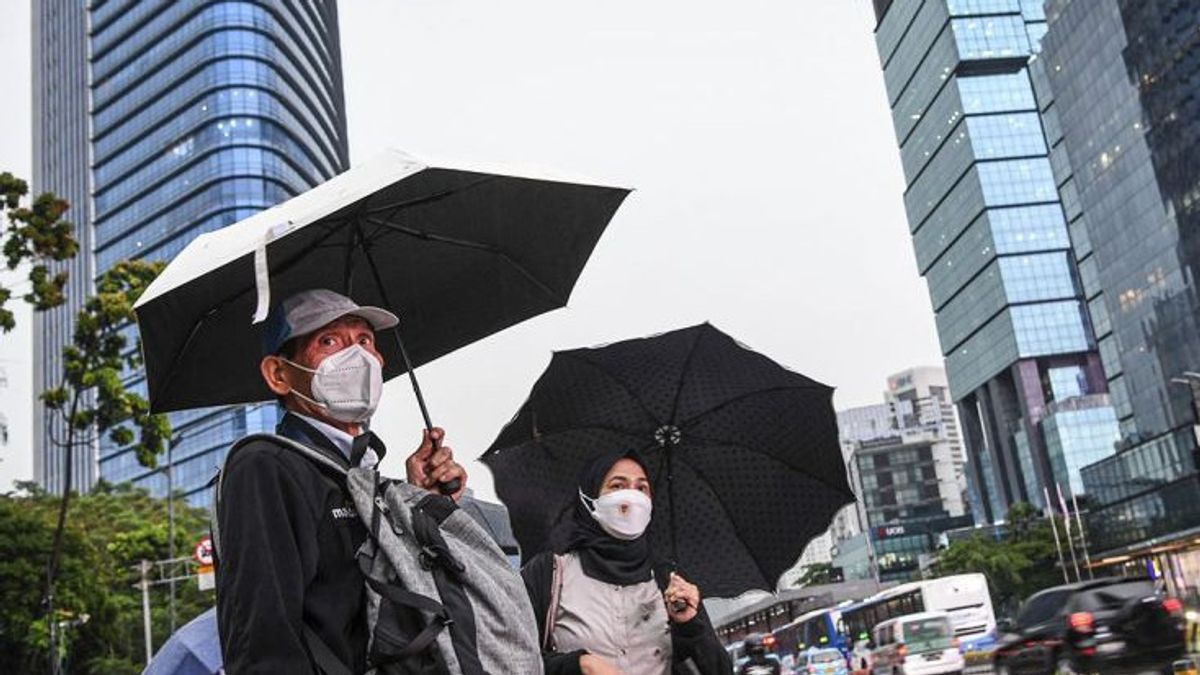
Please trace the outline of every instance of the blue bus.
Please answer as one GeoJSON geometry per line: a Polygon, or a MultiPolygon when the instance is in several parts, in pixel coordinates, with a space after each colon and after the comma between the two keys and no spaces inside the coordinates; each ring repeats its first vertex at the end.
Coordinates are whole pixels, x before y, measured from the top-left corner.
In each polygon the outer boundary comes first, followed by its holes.
{"type": "Polygon", "coordinates": [[[852,647],[838,629],[840,622],[840,608],[834,607],[815,610],[804,614],[787,624],[775,630],[772,634],[775,638],[775,651],[782,658],[788,656],[796,657],[800,653],[812,648],[837,648],[846,656],[852,647]]]}
{"type": "Polygon", "coordinates": [[[836,606],[810,611],[774,631],[777,652],[780,656],[795,655],[810,648],[837,648],[846,656],[850,655],[856,642],[868,639],[876,625],[886,620],[909,614],[938,610],[947,612],[956,637],[965,651],[986,649],[995,639],[996,626],[994,613],[985,577],[981,574],[973,573],[907,583],[890,588],[863,600],[844,602],[836,606]]]}

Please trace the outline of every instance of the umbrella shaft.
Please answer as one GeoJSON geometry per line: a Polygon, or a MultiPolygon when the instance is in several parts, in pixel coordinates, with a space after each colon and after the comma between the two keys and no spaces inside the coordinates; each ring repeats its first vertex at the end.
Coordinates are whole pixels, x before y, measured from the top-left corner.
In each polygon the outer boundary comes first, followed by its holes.
{"type": "MultiPolygon", "coordinates": [[[[432,431],[433,427],[432,421],[419,384],[415,374],[415,370],[404,343],[398,324],[392,329],[421,413],[427,431],[432,431]]],[[[371,251],[365,246],[360,228],[356,232],[359,247],[366,257],[375,283],[385,305],[389,308],[393,307],[389,299],[371,251]]],[[[445,495],[451,495],[459,491],[461,484],[460,479],[454,479],[437,485],[440,492],[445,495]]],[[[435,449],[438,441],[434,440],[435,449]]]]}
{"type": "MultiPolygon", "coordinates": [[[[432,421],[413,367],[402,339],[398,327],[394,327],[393,332],[397,341],[400,353],[405,366],[427,431],[432,431],[433,427],[432,421]]],[[[439,492],[445,495],[451,495],[459,491],[462,483],[458,478],[438,485],[439,492]]],[[[438,442],[434,440],[434,447],[438,448],[438,442]]]]}

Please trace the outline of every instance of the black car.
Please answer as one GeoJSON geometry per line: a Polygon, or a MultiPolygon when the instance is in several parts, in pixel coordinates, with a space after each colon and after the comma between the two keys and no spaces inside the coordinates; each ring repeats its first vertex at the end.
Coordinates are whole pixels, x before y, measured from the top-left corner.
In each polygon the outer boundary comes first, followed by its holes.
{"type": "Polygon", "coordinates": [[[1000,621],[1001,636],[995,654],[996,672],[1008,675],[1052,675],[1056,673],[1131,673],[1152,670],[1170,673],[1172,662],[1185,653],[1185,625],[1181,601],[1159,595],[1150,579],[1104,578],[1050,588],[1029,597],[1015,623],[1000,621]]]}

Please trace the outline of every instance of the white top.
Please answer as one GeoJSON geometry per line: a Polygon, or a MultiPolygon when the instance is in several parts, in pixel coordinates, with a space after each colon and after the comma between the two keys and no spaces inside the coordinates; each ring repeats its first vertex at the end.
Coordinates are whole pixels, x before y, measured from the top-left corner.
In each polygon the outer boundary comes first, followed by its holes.
{"type": "MultiPolygon", "coordinates": [[[[316,418],[293,411],[289,411],[323,433],[348,460],[351,458],[352,446],[355,437],[344,431],[316,418]]],[[[379,463],[379,457],[373,448],[368,447],[359,463],[359,468],[373,468],[379,463]]]]}
{"type": "Polygon", "coordinates": [[[669,620],[662,594],[653,578],[645,582],[623,586],[610,584],[591,578],[584,573],[577,553],[572,552],[562,556],[562,587],[553,630],[554,647],[562,653],[581,649],[604,658],[626,675],[667,675],[671,674],[673,652],[669,620]]]}

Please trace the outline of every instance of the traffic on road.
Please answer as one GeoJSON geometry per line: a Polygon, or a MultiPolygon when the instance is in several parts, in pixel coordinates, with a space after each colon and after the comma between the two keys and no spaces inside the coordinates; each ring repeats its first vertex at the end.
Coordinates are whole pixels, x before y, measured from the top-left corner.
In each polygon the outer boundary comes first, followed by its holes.
{"type": "Polygon", "coordinates": [[[755,663],[766,662],[783,674],[884,675],[932,675],[974,673],[1000,673],[1004,675],[1053,675],[1069,673],[1139,674],[1144,673],[1197,673],[1196,664],[1189,658],[1185,642],[1186,624],[1183,602],[1165,594],[1149,578],[1102,578],[1047,588],[1027,598],[1014,617],[996,616],[983,574],[963,574],[903,584],[862,599],[813,610],[767,633],[753,633],[727,645],[737,673],[770,672],[753,670],[755,663]]]}

